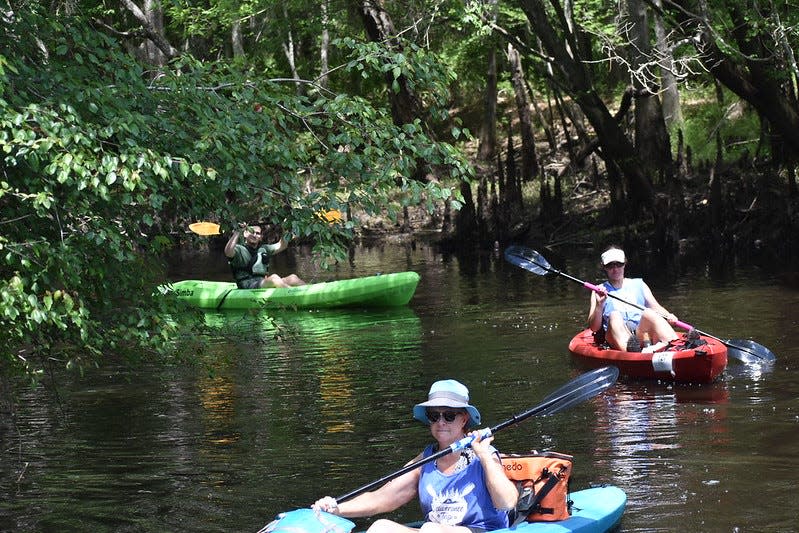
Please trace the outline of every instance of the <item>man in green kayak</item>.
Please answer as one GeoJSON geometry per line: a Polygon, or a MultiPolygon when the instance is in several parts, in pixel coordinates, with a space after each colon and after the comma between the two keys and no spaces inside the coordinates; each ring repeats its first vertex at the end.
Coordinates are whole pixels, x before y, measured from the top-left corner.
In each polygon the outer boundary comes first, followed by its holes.
{"type": "MultiPolygon", "coordinates": [[[[438,380],[431,386],[427,401],[416,405],[413,410],[413,417],[428,426],[435,443],[430,444],[410,462],[419,462],[469,435],[473,439],[469,446],[422,465],[388,482],[378,489],[341,502],[329,496],[319,499],[312,505],[313,509],[347,517],[364,517],[392,511],[418,497],[425,517],[421,530],[430,533],[478,533],[508,527],[508,512],[515,507],[519,494],[515,485],[506,476],[497,450],[492,446],[493,436],[482,437],[482,432],[473,430],[480,422],[480,413],[469,402],[468,388],[454,379],[438,380]]],[[[368,528],[369,533],[408,533],[420,530],[386,519],[378,519],[368,528]]]]}
{"type": "Polygon", "coordinates": [[[294,273],[284,277],[268,272],[269,257],[281,252],[287,248],[288,242],[282,237],[274,244],[263,244],[263,237],[260,225],[250,226],[240,224],[240,228],[233,231],[224,249],[225,254],[231,267],[238,288],[244,289],[265,288],[285,288],[307,284],[294,273]],[[244,244],[240,244],[239,239],[243,234],[244,244]]]}

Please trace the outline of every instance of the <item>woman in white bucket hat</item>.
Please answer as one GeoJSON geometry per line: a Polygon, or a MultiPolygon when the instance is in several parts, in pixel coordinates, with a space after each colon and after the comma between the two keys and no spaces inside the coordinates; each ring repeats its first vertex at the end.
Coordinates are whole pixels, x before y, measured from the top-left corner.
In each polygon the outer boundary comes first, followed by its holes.
{"type": "MultiPolygon", "coordinates": [[[[492,446],[493,436],[481,439],[479,431],[468,431],[480,423],[480,412],[470,404],[468,388],[452,378],[434,382],[430,389],[427,401],[413,406],[413,417],[428,426],[436,443],[429,445],[408,464],[422,460],[468,435],[475,437],[470,447],[448,454],[400,476],[376,490],[362,494],[339,504],[331,497],[324,497],[313,504],[312,508],[347,517],[363,517],[392,511],[418,497],[424,514],[424,533],[477,533],[508,527],[508,511],[514,508],[518,499],[518,492],[515,486],[505,475],[497,450],[492,446]]],[[[379,519],[368,528],[370,533],[406,533],[417,529],[386,519],[379,519]]]]}
{"type": "Polygon", "coordinates": [[[625,278],[626,257],[623,250],[613,244],[601,254],[601,263],[609,279],[600,286],[601,291],[592,291],[588,319],[589,326],[595,333],[604,331],[606,341],[612,348],[632,352],[642,352],[641,344],[646,335],[651,341],[652,345],[644,350],[653,351],[664,347],[679,337],[671,325],[679,320],[659,304],[649,287],[641,278],[625,278]],[[644,311],[620,301],[623,300],[646,308],[644,311]],[[618,298],[609,298],[608,293],[612,293],[618,298]]]}

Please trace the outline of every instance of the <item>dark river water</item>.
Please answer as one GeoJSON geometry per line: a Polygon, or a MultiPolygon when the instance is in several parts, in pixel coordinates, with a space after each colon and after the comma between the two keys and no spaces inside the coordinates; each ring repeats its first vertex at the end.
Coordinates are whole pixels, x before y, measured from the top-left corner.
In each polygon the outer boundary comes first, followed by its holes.
{"type": "MultiPolygon", "coordinates": [[[[432,381],[450,376],[467,384],[486,425],[494,425],[536,405],[548,394],[584,370],[567,350],[568,340],[584,326],[588,305],[588,291],[561,277],[540,277],[512,266],[490,253],[461,260],[420,242],[415,247],[394,245],[356,248],[350,263],[333,272],[319,271],[306,251],[279,258],[277,272],[297,271],[309,282],[414,269],[422,275],[417,292],[408,307],[383,310],[302,311],[267,314],[207,313],[201,318],[209,329],[200,339],[213,367],[144,368],[133,373],[114,367],[60,379],[60,405],[40,388],[23,393],[15,416],[0,413],[0,531],[257,531],[279,512],[306,506],[322,495],[339,496],[398,469],[431,439],[426,428],[411,419],[411,406],[423,400],[432,381]]],[[[502,451],[554,450],[575,455],[572,489],[608,482],[627,491],[628,506],[619,530],[626,532],[657,531],[721,532],[796,531],[799,527],[799,377],[797,323],[799,291],[758,270],[736,267],[712,276],[703,264],[677,269],[637,268],[633,259],[627,275],[644,275],[661,302],[680,318],[720,337],[750,338],[771,349],[779,359],[772,368],[747,366],[733,360],[717,383],[701,386],[622,380],[602,395],[547,418],[534,417],[498,433],[494,444],[502,451]]],[[[178,258],[170,279],[229,277],[220,252],[193,251],[178,258]]],[[[581,279],[599,281],[594,252],[567,257],[548,257],[555,266],[581,279]]],[[[417,519],[417,508],[413,503],[394,515],[399,521],[417,519]]]]}

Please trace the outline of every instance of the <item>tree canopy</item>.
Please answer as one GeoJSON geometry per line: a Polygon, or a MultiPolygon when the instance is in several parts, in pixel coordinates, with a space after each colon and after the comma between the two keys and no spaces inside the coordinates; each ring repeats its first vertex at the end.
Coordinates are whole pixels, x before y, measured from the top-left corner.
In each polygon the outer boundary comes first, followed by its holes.
{"type": "MultiPolygon", "coordinates": [[[[31,3],[5,14],[7,36],[0,50],[0,145],[3,173],[0,185],[2,266],[0,318],[4,354],[0,359],[4,371],[40,375],[48,362],[80,367],[98,362],[104,352],[139,358],[164,353],[174,331],[150,296],[161,279],[161,257],[192,221],[213,219],[229,230],[239,221],[269,220],[299,238],[311,238],[322,263],[342,258],[354,223],[327,225],[314,214],[322,210],[396,214],[404,204],[453,200],[450,190],[435,183],[409,180],[418,159],[446,169],[453,178],[468,178],[472,169],[454,145],[431,139],[420,122],[395,125],[385,105],[375,105],[364,97],[330,89],[308,80],[270,78],[260,68],[231,60],[201,61],[189,54],[179,54],[158,66],[130,55],[115,36],[98,29],[98,12],[88,9],[80,14],[49,16],[46,4],[31,3]]],[[[426,58],[376,56],[351,40],[340,45],[347,60],[340,69],[342,76],[382,77],[390,63],[398,71],[423,68],[426,58]]],[[[427,78],[416,73],[417,90],[431,101],[441,100],[443,70],[427,78]]]]}

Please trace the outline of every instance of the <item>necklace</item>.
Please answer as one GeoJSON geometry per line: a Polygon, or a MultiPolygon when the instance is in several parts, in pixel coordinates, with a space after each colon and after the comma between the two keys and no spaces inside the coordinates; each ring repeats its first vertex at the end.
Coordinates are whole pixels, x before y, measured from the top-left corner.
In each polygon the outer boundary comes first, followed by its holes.
{"type": "MultiPolygon", "coordinates": [[[[466,469],[474,457],[474,451],[469,448],[465,448],[467,449],[462,450],[457,462],[455,464],[454,469],[452,473],[456,473],[466,469]]],[[[438,464],[437,459],[434,464],[438,469],[438,464]]]]}

